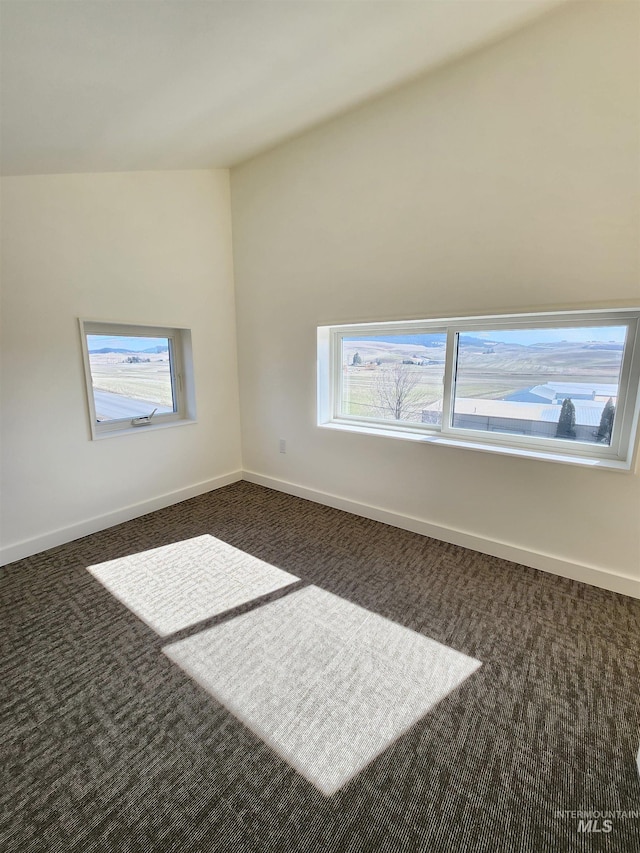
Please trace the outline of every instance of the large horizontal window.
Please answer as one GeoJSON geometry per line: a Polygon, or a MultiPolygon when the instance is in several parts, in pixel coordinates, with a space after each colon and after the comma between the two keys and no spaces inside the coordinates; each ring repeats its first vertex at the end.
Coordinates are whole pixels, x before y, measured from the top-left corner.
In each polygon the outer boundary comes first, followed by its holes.
{"type": "Polygon", "coordinates": [[[111,435],[125,431],[166,425],[193,420],[192,377],[189,330],[80,321],[92,436],[111,435]]]}
{"type": "Polygon", "coordinates": [[[640,373],[639,310],[615,310],[592,312],[569,312],[320,327],[318,331],[319,357],[319,425],[378,433],[564,461],[629,469],[638,419],[638,388],[640,373]]]}

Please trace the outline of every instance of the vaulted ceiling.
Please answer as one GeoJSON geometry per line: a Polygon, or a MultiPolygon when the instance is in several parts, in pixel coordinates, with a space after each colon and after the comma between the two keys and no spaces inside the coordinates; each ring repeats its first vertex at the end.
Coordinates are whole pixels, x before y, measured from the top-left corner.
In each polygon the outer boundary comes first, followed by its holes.
{"type": "Polygon", "coordinates": [[[330,117],[495,40],[559,6],[560,0],[310,0],[9,0],[2,0],[2,174],[27,174],[222,167],[232,166],[330,117]]]}

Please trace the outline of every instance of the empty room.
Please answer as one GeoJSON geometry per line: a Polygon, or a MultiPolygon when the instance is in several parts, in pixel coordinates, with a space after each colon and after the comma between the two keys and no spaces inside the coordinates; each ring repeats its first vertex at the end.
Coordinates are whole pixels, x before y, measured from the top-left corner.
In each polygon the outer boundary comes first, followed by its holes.
{"type": "Polygon", "coordinates": [[[636,0],[0,0],[1,239],[0,604],[3,787],[0,847],[12,853],[575,853],[640,851],[640,6],[636,0]]]}

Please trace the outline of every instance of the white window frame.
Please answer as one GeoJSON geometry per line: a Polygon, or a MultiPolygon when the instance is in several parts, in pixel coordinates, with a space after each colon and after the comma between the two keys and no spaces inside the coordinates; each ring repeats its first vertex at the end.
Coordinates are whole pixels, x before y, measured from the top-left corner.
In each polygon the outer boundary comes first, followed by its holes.
{"type": "MultiPolygon", "coordinates": [[[[79,319],[79,323],[91,436],[93,440],[126,434],[146,432],[195,422],[195,401],[191,339],[191,331],[185,328],[79,319]],[[88,343],[88,335],[139,337],[156,337],[168,340],[171,383],[175,411],[166,413],[155,413],[148,423],[143,425],[134,425],[135,421],[141,422],[141,418],[131,417],[97,421],[88,343]]],[[[153,404],[149,403],[149,415],[153,410],[153,404]]]]}
{"type": "Polygon", "coordinates": [[[318,327],[318,426],[393,437],[544,460],[630,471],[633,460],[640,406],[640,309],[614,309],[544,312],[351,324],[318,327]],[[622,361],[615,421],[610,445],[485,431],[453,426],[453,417],[458,335],[500,329],[524,329],[606,326],[627,326],[627,337],[622,361]],[[351,415],[341,414],[342,339],[359,335],[430,334],[446,334],[446,350],[443,383],[442,426],[351,415]]]}

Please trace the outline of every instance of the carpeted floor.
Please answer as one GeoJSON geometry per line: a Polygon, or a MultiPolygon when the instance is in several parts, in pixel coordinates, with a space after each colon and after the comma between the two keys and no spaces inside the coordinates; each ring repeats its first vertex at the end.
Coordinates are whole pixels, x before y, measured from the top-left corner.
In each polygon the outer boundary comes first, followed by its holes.
{"type": "Polygon", "coordinates": [[[0,847],[6,851],[72,853],[297,853],[545,851],[640,851],[640,781],[635,761],[640,741],[640,601],[556,577],[242,482],[4,567],[1,578],[4,787],[0,847]],[[226,587],[225,572],[206,582],[207,548],[219,539],[236,549],[233,587],[226,587]],[[136,589],[123,588],[132,576],[123,566],[142,573],[136,589]],[[589,821],[570,812],[616,812],[589,821]],[[132,556],[150,550],[164,558],[157,563],[132,556]],[[338,748],[349,758],[344,776],[339,776],[338,748]],[[308,676],[316,665],[325,673],[328,660],[332,677],[308,676]],[[178,575],[171,555],[184,542],[178,575]],[[305,730],[304,702],[316,733],[305,730]]]}

